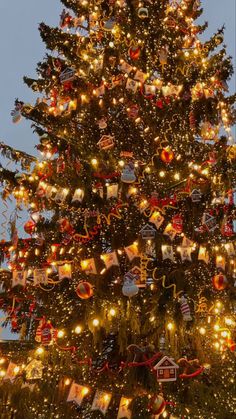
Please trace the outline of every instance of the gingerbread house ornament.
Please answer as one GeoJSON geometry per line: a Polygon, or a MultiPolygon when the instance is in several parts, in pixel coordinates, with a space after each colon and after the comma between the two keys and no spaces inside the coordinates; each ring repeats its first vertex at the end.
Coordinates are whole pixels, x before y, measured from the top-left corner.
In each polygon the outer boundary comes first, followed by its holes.
{"type": "Polygon", "coordinates": [[[155,366],[154,368],[157,372],[157,381],[162,382],[167,382],[176,381],[177,379],[177,370],[179,367],[172,359],[167,356],[164,356],[155,366]]]}

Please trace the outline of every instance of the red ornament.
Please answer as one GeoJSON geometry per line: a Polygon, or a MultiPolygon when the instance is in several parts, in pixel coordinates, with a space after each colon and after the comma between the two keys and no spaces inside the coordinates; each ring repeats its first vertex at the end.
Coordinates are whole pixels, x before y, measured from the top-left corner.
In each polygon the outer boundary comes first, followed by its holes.
{"type": "Polygon", "coordinates": [[[69,233],[73,231],[71,230],[73,230],[71,225],[68,219],[64,218],[62,218],[58,220],[59,227],[59,231],[63,233],[67,232],[69,233]]]}
{"type": "Polygon", "coordinates": [[[172,221],[172,225],[174,229],[175,229],[177,233],[182,233],[183,229],[183,219],[181,215],[177,214],[174,217],[173,215],[172,221]]]}
{"type": "Polygon", "coordinates": [[[233,226],[231,222],[227,221],[224,223],[223,224],[221,230],[221,234],[226,237],[231,237],[233,234],[233,226]]]}
{"type": "Polygon", "coordinates": [[[34,233],[35,227],[35,222],[32,220],[30,220],[26,222],[24,226],[24,229],[26,233],[32,235],[33,231],[34,233]]]}
{"type": "Polygon", "coordinates": [[[131,104],[127,109],[128,116],[133,119],[137,118],[139,112],[139,108],[138,105],[134,104],[131,104]]]}
{"type": "Polygon", "coordinates": [[[11,327],[13,332],[17,331],[18,329],[18,324],[17,317],[15,316],[13,316],[11,320],[11,327]]]}
{"type": "Polygon", "coordinates": [[[168,147],[167,147],[163,149],[161,153],[160,157],[163,162],[168,164],[171,163],[171,162],[174,158],[174,152],[168,147]]]}
{"type": "Polygon", "coordinates": [[[132,60],[138,60],[140,56],[141,52],[141,48],[138,46],[131,46],[129,49],[129,55],[132,60]]]}
{"type": "Polygon", "coordinates": [[[50,321],[48,321],[43,324],[41,328],[41,341],[42,345],[46,346],[50,344],[53,338],[53,327],[50,321]]]}
{"type": "Polygon", "coordinates": [[[82,299],[88,299],[92,297],[93,295],[93,289],[92,285],[89,282],[83,281],[79,283],[76,289],[76,294],[82,299]]]}
{"type": "Polygon", "coordinates": [[[149,405],[149,409],[152,414],[156,415],[160,415],[165,411],[166,407],[166,403],[162,395],[159,394],[152,397],[149,405]]]}
{"type": "Polygon", "coordinates": [[[225,275],[221,273],[219,273],[214,276],[212,280],[214,288],[219,291],[220,291],[224,290],[227,286],[228,285],[228,281],[225,275]]]}

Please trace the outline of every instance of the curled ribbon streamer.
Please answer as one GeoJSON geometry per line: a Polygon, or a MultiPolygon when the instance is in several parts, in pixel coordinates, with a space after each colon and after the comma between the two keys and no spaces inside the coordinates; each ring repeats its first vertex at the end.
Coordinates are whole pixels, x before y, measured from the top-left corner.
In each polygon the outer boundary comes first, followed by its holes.
{"type": "Polygon", "coordinates": [[[198,370],[191,374],[181,374],[180,373],[179,378],[184,379],[193,378],[199,375],[204,371],[204,367],[199,368],[198,370]]]}
{"type": "Polygon", "coordinates": [[[155,268],[153,272],[153,279],[156,281],[162,281],[162,287],[166,289],[174,288],[173,289],[173,298],[178,298],[178,297],[182,292],[183,294],[183,290],[182,290],[177,293],[176,290],[176,284],[172,284],[167,286],[165,284],[166,280],[166,276],[164,274],[161,278],[157,278],[156,279],[155,274],[157,270],[157,268],[155,268]]]}
{"type": "Polygon", "coordinates": [[[44,288],[40,283],[39,285],[40,289],[44,290],[42,291],[50,292],[55,288],[55,284],[51,284],[54,285],[49,289],[44,288]]]}

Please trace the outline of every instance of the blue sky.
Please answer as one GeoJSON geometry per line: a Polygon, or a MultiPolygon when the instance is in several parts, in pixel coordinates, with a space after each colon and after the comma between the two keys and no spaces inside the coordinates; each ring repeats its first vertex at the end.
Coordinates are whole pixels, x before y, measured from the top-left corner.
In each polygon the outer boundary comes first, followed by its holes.
{"type": "MultiPolygon", "coordinates": [[[[24,150],[30,153],[36,154],[36,150],[34,149],[37,139],[32,132],[30,126],[30,122],[23,120],[15,126],[11,121],[10,113],[16,97],[20,98],[25,102],[35,101],[35,97],[31,91],[23,82],[22,77],[26,75],[34,77],[36,64],[42,59],[45,53],[45,47],[41,40],[37,27],[39,23],[43,21],[48,24],[54,26],[58,24],[60,14],[62,6],[59,0],[0,0],[0,52],[1,56],[0,99],[0,139],[6,142],[13,147],[24,150]]],[[[201,21],[209,21],[209,27],[204,37],[208,37],[224,24],[226,24],[225,41],[228,47],[229,54],[233,56],[235,66],[236,52],[236,47],[235,40],[236,36],[235,25],[236,5],[235,0],[202,0],[202,5],[205,9],[201,21]]],[[[230,86],[230,90],[235,92],[235,76],[231,81],[230,86]]],[[[0,205],[0,223],[2,222],[1,209],[0,205]]]]}

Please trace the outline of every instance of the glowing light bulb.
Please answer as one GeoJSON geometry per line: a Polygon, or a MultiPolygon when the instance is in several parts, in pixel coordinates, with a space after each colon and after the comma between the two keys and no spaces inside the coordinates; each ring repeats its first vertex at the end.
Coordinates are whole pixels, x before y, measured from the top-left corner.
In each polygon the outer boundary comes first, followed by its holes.
{"type": "Polygon", "coordinates": [[[77,327],[76,325],[75,332],[76,334],[80,334],[82,332],[82,328],[79,324],[77,327]]]}
{"type": "Polygon", "coordinates": [[[44,352],[44,348],[43,347],[39,347],[38,349],[37,347],[36,354],[38,355],[42,355],[44,352]]]}
{"type": "Polygon", "coordinates": [[[59,330],[57,336],[59,337],[57,338],[62,338],[64,336],[65,332],[63,330],[59,330]]]}
{"type": "Polygon", "coordinates": [[[93,319],[93,323],[92,321],[93,326],[97,327],[99,324],[99,320],[97,319],[93,319]]]}
{"type": "Polygon", "coordinates": [[[66,386],[70,385],[71,381],[68,377],[67,379],[65,379],[64,383],[66,386]]]}
{"type": "Polygon", "coordinates": [[[170,321],[167,325],[167,329],[171,331],[172,329],[173,331],[174,326],[175,325],[171,322],[170,321]]]}
{"type": "Polygon", "coordinates": [[[164,171],[160,171],[159,174],[159,175],[161,178],[165,177],[165,172],[164,171]]]}
{"type": "Polygon", "coordinates": [[[199,330],[199,331],[201,335],[205,335],[206,333],[206,329],[203,327],[202,326],[199,330]]]}
{"type": "Polygon", "coordinates": [[[113,318],[116,314],[116,310],[113,308],[111,308],[109,312],[109,313],[113,318]]]}

